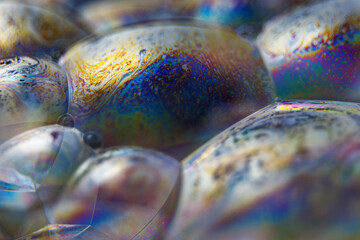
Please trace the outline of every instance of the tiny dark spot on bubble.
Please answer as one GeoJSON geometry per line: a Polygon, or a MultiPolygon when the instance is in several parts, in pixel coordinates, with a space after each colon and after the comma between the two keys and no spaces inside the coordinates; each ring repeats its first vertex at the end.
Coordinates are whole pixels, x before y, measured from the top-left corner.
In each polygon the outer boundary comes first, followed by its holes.
{"type": "Polygon", "coordinates": [[[201,179],[197,178],[194,183],[193,186],[195,187],[199,185],[200,184],[200,180],[201,179]]]}
{"type": "Polygon", "coordinates": [[[55,141],[58,137],[59,133],[57,132],[52,132],[51,134],[55,141]]]}
{"type": "Polygon", "coordinates": [[[131,161],[136,162],[142,162],[146,159],[144,157],[136,156],[132,156],[131,159],[131,161]]]}
{"type": "Polygon", "coordinates": [[[95,149],[97,148],[101,148],[103,144],[102,138],[97,134],[93,132],[87,132],[89,133],[85,133],[83,139],[86,144],[91,147],[95,149]]]}
{"type": "Polygon", "coordinates": [[[220,156],[221,152],[221,151],[218,150],[214,152],[215,157],[216,156],[220,156]]]}
{"type": "Polygon", "coordinates": [[[319,125],[315,125],[314,128],[320,130],[324,130],[327,128],[325,126],[319,125]]]}
{"type": "Polygon", "coordinates": [[[215,180],[218,180],[220,178],[220,174],[217,172],[215,172],[213,176],[214,181],[215,180]]]}
{"type": "Polygon", "coordinates": [[[229,164],[229,166],[228,164],[225,168],[225,173],[227,174],[231,173],[234,169],[234,166],[229,164]]]}
{"type": "Polygon", "coordinates": [[[260,133],[256,135],[255,138],[257,139],[267,137],[268,135],[264,133],[260,133]]]}

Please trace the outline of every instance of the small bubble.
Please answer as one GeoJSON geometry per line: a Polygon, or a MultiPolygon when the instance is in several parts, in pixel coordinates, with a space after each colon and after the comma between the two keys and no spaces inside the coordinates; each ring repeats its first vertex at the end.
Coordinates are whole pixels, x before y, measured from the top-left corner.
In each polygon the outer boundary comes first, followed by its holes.
{"type": "Polygon", "coordinates": [[[86,134],[85,132],[83,139],[86,144],[95,149],[100,148],[103,146],[103,141],[102,137],[98,134],[94,132],[87,132],[86,134]]]}
{"type": "Polygon", "coordinates": [[[147,49],[143,49],[139,51],[139,55],[143,57],[145,56],[147,51],[145,50],[147,49]]]}
{"type": "Polygon", "coordinates": [[[278,97],[275,98],[275,103],[278,103],[282,101],[282,98],[278,97]]]}
{"type": "Polygon", "coordinates": [[[63,126],[70,127],[74,127],[74,120],[73,116],[67,113],[68,114],[65,114],[60,117],[59,116],[58,124],[63,126]]]}
{"type": "Polygon", "coordinates": [[[141,51],[140,49],[139,56],[140,54],[139,66],[137,67],[141,67],[144,63],[144,60],[147,52],[146,49],[142,49],[141,51]]]}

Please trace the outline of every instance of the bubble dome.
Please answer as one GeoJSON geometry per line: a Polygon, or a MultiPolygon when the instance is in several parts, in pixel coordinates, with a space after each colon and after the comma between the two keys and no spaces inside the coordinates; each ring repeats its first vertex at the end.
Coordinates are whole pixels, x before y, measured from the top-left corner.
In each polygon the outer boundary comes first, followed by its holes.
{"type": "Polygon", "coordinates": [[[69,112],[75,118],[75,126],[85,132],[90,131],[98,132],[104,139],[105,146],[120,144],[135,144],[147,147],[163,148],[178,144],[187,143],[193,139],[207,137],[204,133],[208,134],[230,124],[272,101],[275,95],[273,84],[255,47],[250,43],[230,31],[193,24],[170,22],[134,26],[108,35],[87,40],[72,47],[60,60],[60,64],[69,74],[70,93],[69,112]]]}
{"type": "Polygon", "coordinates": [[[39,126],[57,123],[59,117],[65,114],[68,109],[68,83],[66,73],[54,62],[44,59],[34,57],[20,56],[13,58],[7,58],[0,60],[0,128],[3,129],[0,135],[0,139],[11,136],[17,133],[39,126]]]}
{"type": "Polygon", "coordinates": [[[346,1],[335,0],[322,2],[311,6],[297,9],[292,12],[276,18],[267,23],[258,38],[258,44],[264,60],[271,73],[277,88],[280,98],[287,99],[315,99],[332,100],[353,101],[358,102],[360,98],[359,91],[360,84],[359,73],[359,53],[360,45],[359,37],[360,31],[359,20],[360,12],[360,2],[356,0],[346,1]]]}
{"type": "MultiPolygon", "coordinates": [[[[288,194],[284,188],[284,184],[294,184],[294,188],[302,187],[301,183],[295,179],[301,174],[313,176],[313,171],[322,171],[318,168],[312,169],[313,165],[317,165],[318,159],[326,158],[324,153],[330,149],[337,153],[338,144],[346,141],[354,135],[360,133],[360,111],[359,104],[339,102],[301,101],[275,103],[240,121],[217,136],[183,161],[184,173],[184,180],[177,218],[173,227],[174,239],[203,239],[206,235],[212,239],[235,239],[225,237],[228,233],[235,232],[234,236],[240,237],[253,236],[258,239],[278,239],[276,233],[286,221],[282,222],[272,221],[278,218],[292,219],[292,208],[302,207],[306,209],[307,205],[314,204],[319,207],[326,202],[326,197],[317,199],[309,199],[314,195],[310,194],[295,200],[279,206],[271,202],[264,213],[261,208],[275,197],[283,191],[285,202],[288,194]],[[266,228],[266,220],[273,224],[273,228],[266,228]],[[244,215],[244,220],[239,223],[235,222],[244,215]],[[258,210],[254,212],[247,210],[251,207],[258,210]],[[256,220],[265,227],[257,226],[256,220]],[[212,234],[221,236],[211,238],[212,234]],[[265,232],[255,233],[261,229],[265,232]]],[[[308,232],[302,233],[304,237],[317,229],[317,224],[312,227],[308,226],[308,232]]],[[[352,218],[356,223],[360,221],[359,215],[353,214],[352,218]]],[[[303,216],[312,219],[311,212],[304,212],[303,216]]],[[[343,198],[341,191],[333,198],[343,198]]],[[[353,203],[348,207],[356,209],[357,204],[353,203]]],[[[341,231],[346,232],[346,226],[340,226],[341,231]]],[[[324,230],[324,236],[330,233],[324,230]]],[[[358,198],[348,193],[349,197],[358,198]]],[[[337,221],[335,213],[333,222],[337,221]]]]}

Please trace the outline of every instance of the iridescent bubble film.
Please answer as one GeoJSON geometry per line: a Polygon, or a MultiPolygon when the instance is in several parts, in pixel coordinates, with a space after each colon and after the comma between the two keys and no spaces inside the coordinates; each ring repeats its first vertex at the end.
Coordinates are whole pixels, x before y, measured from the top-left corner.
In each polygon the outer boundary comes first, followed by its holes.
{"type": "MultiPolygon", "coordinates": [[[[54,57],[58,60],[63,51],[69,47],[75,42],[86,36],[86,35],[91,33],[91,29],[88,25],[87,21],[83,19],[79,9],[71,5],[67,2],[63,0],[1,0],[1,2],[10,2],[13,4],[17,3],[23,6],[27,6],[33,8],[41,8],[41,10],[55,15],[62,20],[59,19],[55,20],[59,23],[62,21],[68,22],[70,24],[68,27],[70,31],[73,31],[73,35],[65,36],[61,36],[62,40],[58,39],[55,44],[53,51],[55,53],[54,57]],[[56,52],[54,50],[60,47],[60,51],[56,52]],[[68,39],[66,43],[64,37],[68,39]],[[61,43],[62,47],[58,44],[61,43]],[[72,30],[69,28],[74,28],[72,30]]],[[[57,27],[59,28],[59,34],[65,33],[67,31],[63,31],[60,23],[57,27]]],[[[45,25],[43,31],[52,31],[54,30],[49,29],[50,25],[45,25]]],[[[30,16],[25,16],[26,20],[30,20],[30,16]]]]}
{"type": "Polygon", "coordinates": [[[295,6],[311,2],[320,1],[318,0],[313,1],[305,0],[250,0],[193,0],[193,2],[198,2],[199,4],[197,11],[196,18],[206,21],[216,22],[217,23],[234,28],[242,35],[251,38],[255,38],[260,31],[264,22],[270,18],[295,6]]]}
{"type": "MultiPolygon", "coordinates": [[[[321,151],[321,157],[312,160],[310,164],[290,168],[283,177],[287,180],[277,185],[276,188],[266,193],[258,199],[227,216],[216,224],[211,231],[202,236],[203,239],[222,239],[226,240],[242,238],[250,239],[267,239],[271,240],[280,239],[330,239],[334,240],[349,239],[357,239],[360,234],[359,223],[360,225],[359,193],[360,137],[356,135],[339,143],[333,144],[321,151]]],[[[273,184],[268,179],[266,184],[273,184]]],[[[225,201],[221,204],[231,204],[225,201]]]]}
{"type": "MultiPolygon", "coordinates": [[[[64,127],[57,125],[51,125],[45,127],[37,128],[27,131],[8,140],[0,145],[0,223],[10,235],[15,236],[23,235],[24,231],[36,230],[31,227],[24,229],[24,225],[38,223],[34,220],[39,214],[35,209],[42,208],[42,204],[46,203],[53,199],[68,180],[71,174],[81,163],[85,159],[94,152],[84,143],[80,132],[74,129],[64,127]],[[31,220],[26,220],[25,213],[31,220]],[[35,221],[30,223],[26,221],[35,221]]],[[[46,222],[45,213],[42,213],[42,219],[46,222]]]]}
{"type": "Polygon", "coordinates": [[[57,64],[47,60],[33,57],[19,56],[19,57],[0,59],[0,129],[1,127],[0,139],[3,140],[16,134],[34,127],[49,124],[57,123],[58,118],[67,112],[68,108],[68,83],[66,73],[57,64]]]}
{"type": "Polygon", "coordinates": [[[182,22],[168,22],[133,26],[102,37],[90,39],[74,46],[60,59],[60,64],[68,71],[71,95],[69,113],[75,117],[75,126],[85,132],[92,131],[100,133],[103,137],[105,146],[124,144],[162,148],[191,141],[197,138],[207,138],[232,123],[272,101],[275,95],[272,82],[255,47],[231,31],[182,22]]]}
{"type": "Polygon", "coordinates": [[[0,32],[2,33],[0,37],[0,58],[25,55],[36,56],[49,55],[54,58],[58,58],[61,53],[71,44],[75,41],[85,36],[85,31],[69,20],[62,17],[61,16],[35,5],[31,5],[23,3],[8,1],[2,1],[0,4],[0,32]]]}
{"type": "Polygon", "coordinates": [[[181,169],[180,164],[175,160],[162,154],[153,151],[130,148],[123,148],[105,151],[88,160],[81,165],[70,180],[63,194],[49,210],[48,215],[51,223],[70,225],[81,225],[90,226],[112,239],[136,239],[159,239],[163,237],[170,222],[175,209],[179,192],[181,169]]]}
{"type": "MultiPolygon", "coordinates": [[[[276,194],[280,186],[287,183],[301,171],[306,171],[308,165],[312,165],[314,161],[322,156],[325,150],[337,143],[344,141],[356,133],[360,133],[360,111],[359,104],[339,102],[301,101],[275,103],[259,111],[239,122],[220,134],[193,154],[183,162],[184,170],[184,182],[176,220],[172,230],[175,239],[199,239],[202,234],[212,231],[211,226],[222,224],[239,216],[248,207],[254,205],[269,194],[276,194]]],[[[256,220],[256,215],[249,217],[249,224],[256,220]]],[[[279,225],[286,230],[291,231],[286,225],[279,225]]],[[[246,235],[246,228],[242,234],[246,235]]],[[[260,237],[255,239],[265,239],[260,237]]]]}
{"type": "Polygon", "coordinates": [[[0,239],[7,239],[10,238],[6,235],[8,234],[5,234],[0,228],[0,239]]]}
{"type": "Polygon", "coordinates": [[[69,239],[84,240],[112,240],[101,233],[95,230],[93,227],[84,225],[61,225],[51,224],[35,232],[24,237],[17,239],[20,240],[46,240],[50,239],[65,240],[69,239]]]}
{"type": "Polygon", "coordinates": [[[360,240],[360,26],[360,0],[0,0],[0,240],[274,240],[360,240]]]}
{"type": "Polygon", "coordinates": [[[359,55],[360,45],[360,27],[359,23],[360,9],[360,2],[356,0],[344,1],[336,0],[322,2],[309,7],[301,8],[272,20],[267,23],[258,39],[258,44],[265,62],[271,72],[280,97],[284,99],[292,99],[296,98],[353,101],[358,102],[360,98],[360,59],[359,55]]]}
{"type": "Polygon", "coordinates": [[[93,31],[100,33],[107,32],[122,26],[144,21],[164,19],[182,18],[186,17],[193,16],[196,10],[197,3],[190,0],[154,0],[150,1],[134,0],[125,0],[121,1],[115,0],[106,0],[104,1],[90,1],[77,7],[79,10],[81,15],[86,23],[92,27],[93,31]]]}
{"type": "MultiPolygon", "coordinates": [[[[59,9],[61,12],[60,16],[61,15],[64,13],[66,14],[66,12],[61,11],[66,9],[62,9],[66,7],[68,7],[67,6],[63,0],[10,0],[12,1],[6,0],[1,0],[4,2],[11,2],[15,3],[16,2],[21,4],[25,4],[29,5],[36,6],[52,11],[58,11],[55,13],[59,14],[59,9]]],[[[69,7],[67,10],[70,11],[69,7]]]]}

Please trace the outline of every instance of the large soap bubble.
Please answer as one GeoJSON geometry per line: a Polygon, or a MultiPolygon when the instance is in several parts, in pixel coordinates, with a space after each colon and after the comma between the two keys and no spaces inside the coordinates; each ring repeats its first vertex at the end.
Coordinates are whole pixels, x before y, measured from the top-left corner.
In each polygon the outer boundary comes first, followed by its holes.
{"type": "MultiPolygon", "coordinates": [[[[359,169],[360,161],[360,136],[357,134],[338,143],[330,145],[322,151],[320,157],[312,160],[311,164],[295,166],[280,174],[284,180],[279,182],[276,187],[265,193],[261,197],[242,207],[218,221],[211,230],[202,235],[201,239],[217,240],[216,239],[228,240],[251,237],[251,239],[267,240],[290,239],[298,240],[307,239],[329,239],[333,240],[354,239],[359,238],[360,211],[358,204],[360,197],[359,190],[360,173],[359,169]]],[[[263,185],[273,185],[275,179],[268,179],[263,185]]],[[[224,200],[223,205],[232,204],[224,200]]]]}
{"type": "Polygon", "coordinates": [[[272,82],[255,47],[232,32],[221,29],[203,26],[193,23],[164,22],[133,26],[102,37],[90,39],[74,46],[60,59],[60,64],[68,71],[71,95],[69,113],[75,118],[75,126],[85,132],[94,131],[103,136],[105,146],[125,144],[162,148],[191,141],[197,138],[207,138],[232,123],[272,101],[275,95],[272,82]]]}
{"type": "Polygon", "coordinates": [[[276,18],[268,22],[258,39],[258,44],[265,62],[271,72],[280,98],[287,99],[315,99],[349,101],[360,102],[360,58],[359,54],[360,48],[360,25],[358,20],[360,16],[360,2],[356,0],[345,1],[336,0],[323,2],[307,7],[298,9],[285,15],[276,18]]]}
{"type": "MultiPolygon", "coordinates": [[[[255,205],[269,195],[276,195],[278,190],[285,184],[294,181],[300,172],[305,172],[318,161],[328,149],[360,132],[360,109],[359,104],[340,102],[300,101],[275,103],[261,110],[232,126],[205,145],[184,161],[184,180],[177,218],[173,227],[172,236],[176,239],[206,239],[202,234],[216,235],[217,227],[237,232],[241,236],[245,237],[247,233],[252,231],[256,232],[256,226],[252,229],[241,228],[237,229],[236,224],[230,225],[251,206],[255,205]]],[[[261,213],[261,206],[259,206],[259,215],[250,215],[244,225],[253,223],[257,218],[268,217],[275,220],[278,215],[266,212],[261,213]]],[[[284,225],[276,225],[291,231],[284,221],[284,225]]],[[[319,220],[318,224],[326,224],[325,220],[319,220]]],[[[308,233],[313,230],[309,224],[308,233]]],[[[296,196],[300,202],[302,197],[296,196]]],[[[259,238],[253,239],[262,239],[259,232],[259,238]]],[[[353,214],[347,217],[355,217],[353,214]]],[[[281,214],[286,215],[287,211],[281,214]]]]}

